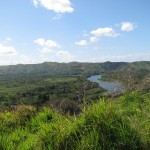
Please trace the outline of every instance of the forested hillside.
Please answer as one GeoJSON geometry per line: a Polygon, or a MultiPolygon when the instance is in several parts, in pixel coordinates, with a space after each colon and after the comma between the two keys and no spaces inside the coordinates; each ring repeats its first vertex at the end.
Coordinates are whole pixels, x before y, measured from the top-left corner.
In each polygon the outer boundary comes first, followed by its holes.
{"type": "Polygon", "coordinates": [[[97,74],[102,74],[106,79],[110,80],[118,80],[130,90],[145,89],[149,89],[150,77],[150,62],[136,62],[132,63],[118,62],[92,63],[77,63],[79,62],[65,63],[47,62],[40,64],[19,65],[9,66],[0,66],[0,105],[8,106],[20,103],[40,105],[42,104],[53,105],[55,108],[60,102],[65,101],[68,105],[68,101],[71,101],[74,106],[79,105],[85,97],[89,102],[98,98],[99,97],[103,96],[104,89],[100,88],[95,82],[95,84],[88,81],[85,79],[89,76],[97,74]]]}
{"type": "Polygon", "coordinates": [[[50,76],[56,75],[60,75],[58,74],[65,75],[79,75],[85,73],[97,73],[105,71],[115,70],[120,71],[130,70],[131,69],[136,71],[139,70],[145,70],[149,71],[150,69],[150,62],[148,61],[142,62],[143,61],[139,62],[128,63],[124,62],[114,62],[96,63],[82,63],[76,62],[66,63],[48,62],[47,62],[40,64],[33,64],[23,65],[23,64],[8,66],[0,66],[0,75],[18,75],[16,76],[23,75],[52,75],[50,76]]]}

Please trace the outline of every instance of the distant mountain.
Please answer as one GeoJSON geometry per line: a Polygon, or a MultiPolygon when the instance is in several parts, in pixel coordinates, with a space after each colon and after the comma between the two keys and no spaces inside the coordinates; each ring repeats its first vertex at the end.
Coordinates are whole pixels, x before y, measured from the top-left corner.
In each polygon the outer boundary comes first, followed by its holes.
{"type": "Polygon", "coordinates": [[[142,61],[140,62],[135,62],[131,63],[123,62],[115,62],[95,63],[81,63],[77,62],[65,63],[49,62],[45,62],[40,64],[29,64],[23,65],[23,64],[7,66],[0,66],[0,76],[44,76],[50,76],[54,77],[63,76],[80,76],[84,75],[87,76],[95,74],[98,74],[107,71],[126,71],[130,70],[140,72],[150,72],[150,61],[142,61]]]}
{"type": "Polygon", "coordinates": [[[125,65],[121,65],[118,69],[118,70],[123,71],[131,69],[135,71],[140,70],[149,70],[150,72],[150,61],[138,61],[140,62],[126,63],[125,65]]]}

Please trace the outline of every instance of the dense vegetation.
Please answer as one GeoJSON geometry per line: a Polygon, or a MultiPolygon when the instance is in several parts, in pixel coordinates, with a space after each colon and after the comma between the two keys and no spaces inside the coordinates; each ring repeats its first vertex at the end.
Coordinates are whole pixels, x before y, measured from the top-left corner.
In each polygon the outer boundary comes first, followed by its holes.
{"type": "Polygon", "coordinates": [[[3,150],[45,150],[56,150],[70,150],[74,149],[81,150],[91,149],[95,150],[112,149],[141,149],[147,150],[150,146],[150,98],[150,62],[145,62],[123,63],[122,62],[114,63],[109,62],[103,63],[80,63],[76,62],[68,63],[57,63],[47,62],[40,64],[30,65],[0,66],[0,149],[3,150]],[[96,84],[86,80],[87,77],[96,74],[103,74],[103,80],[113,81],[114,80],[119,80],[126,88],[126,92],[121,95],[116,95],[116,92],[109,95],[104,94],[105,90],[96,84]]]}
{"type": "MultiPolygon", "coordinates": [[[[3,88],[1,88],[0,103],[2,108],[7,107],[11,108],[13,105],[22,104],[28,104],[38,106],[38,107],[44,105],[48,106],[62,112],[70,112],[71,114],[78,113],[81,111],[83,104],[83,98],[87,97],[86,98],[86,99],[90,104],[92,100],[97,100],[100,96],[104,90],[104,89],[100,88],[96,83],[92,83],[88,81],[75,78],[43,78],[43,82],[41,77],[41,82],[29,83],[24,84],[18,83],[18,85],[13,85],[13,82],[8,83],[8,86],[7,84],[3,85],[3,88]]],[[[14,83],[16,84],[16,80],[14,83]]]]}
{"type": "Polygon", "coordinates": [[[102,63],[80,63],[76,62],[68,63],[63,63],[47,62],[40,64],[27,65],[5,66],[0,66],[0,105],[8,105],[17,104],[21,102],[31,104],[39,103],[44,102],[48,100],[52,100],[54,96],[55,97],[60,97],[63,99],[72,99],[76,101],[81,101],[86,93],[86,98],[89,99],[91,93],[97,99],[101,94],[102,89],[92,83],[87,83],[86,77],[96,74],[103,74],[107,78],[121,81],[129,89],[138,89],[149,88],[148,86],[150,82],[150,62],[146,62],[142,62],[128,63],[118,62],[114,63],[110,62],[102,63]]]}
{"type": "Polygon", "coordinates": [[[42,108],[37,111],[35,107],[22,105],[16,107],[16,109],[12,111],[5,111],[0,113],[0,149],[2,150],[6,149],[17,150],[29,150],[34,149],[45,150],[49,149],[64,150],[64,149],[68,150],[77,149],[81,150],[92,149],[96,150],[107,149],[148,149],[150,145],[150,126],[149,117],[150,113],[149,109],[150,107],[150,103],[149,99],[150,93],[133,93],[129,94],[126,94],[115,100],[108,100],[101,99],[96,103],[89,106],[85,105],[82,113],[78,116],[71,117],[67,115],[63,116],[55,112],[48,108],[42,108]]]}

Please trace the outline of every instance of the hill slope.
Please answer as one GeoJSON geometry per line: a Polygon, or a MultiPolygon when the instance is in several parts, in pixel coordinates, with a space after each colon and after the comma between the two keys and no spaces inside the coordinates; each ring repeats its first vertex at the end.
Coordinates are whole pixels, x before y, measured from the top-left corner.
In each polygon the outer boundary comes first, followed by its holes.
{"type": "Polygon", "coordinates": [[[37,112],[35,108],[31,106],[18,106],[15,111],[0,112],[0,149],[23,150],[27,150],[31,149],[42,150],[54,149],[61,150],[65,149],[68,150],[87,150],[85,149],[93,150],[114,149],[118,150],[123,149],[140,149],[147,150],[150,145],[150,128],[149,117],[150,113],[149,109],[150,105],[149,96],[150,93],[145,94],[135,93],[127,94],[121,97],[117,100],[112,101],[112,100],[106,102],[102,99],[98,102],[88,107],[85,105],[83,112],[80,116],[76,117],[64,116],[58,114],[47,108],[44,108],[37,112]]]}

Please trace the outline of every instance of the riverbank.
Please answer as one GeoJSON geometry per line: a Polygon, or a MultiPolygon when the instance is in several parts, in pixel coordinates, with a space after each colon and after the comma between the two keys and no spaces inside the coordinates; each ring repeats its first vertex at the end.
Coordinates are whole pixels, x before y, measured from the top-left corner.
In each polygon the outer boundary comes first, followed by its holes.
{"type": "Polygon", "coordinates": [[[120,94],[124,92],[124,90],[120,82],[118,81],[103,81],[99,80],[102,78],[102,75],[94,75],[92,76],[87,78],[87,80],[88,80],[92,82],[99,84],[98,85],[108,91],[106,92],[110,94],[111,93],[119,93],[120,94]]]}

